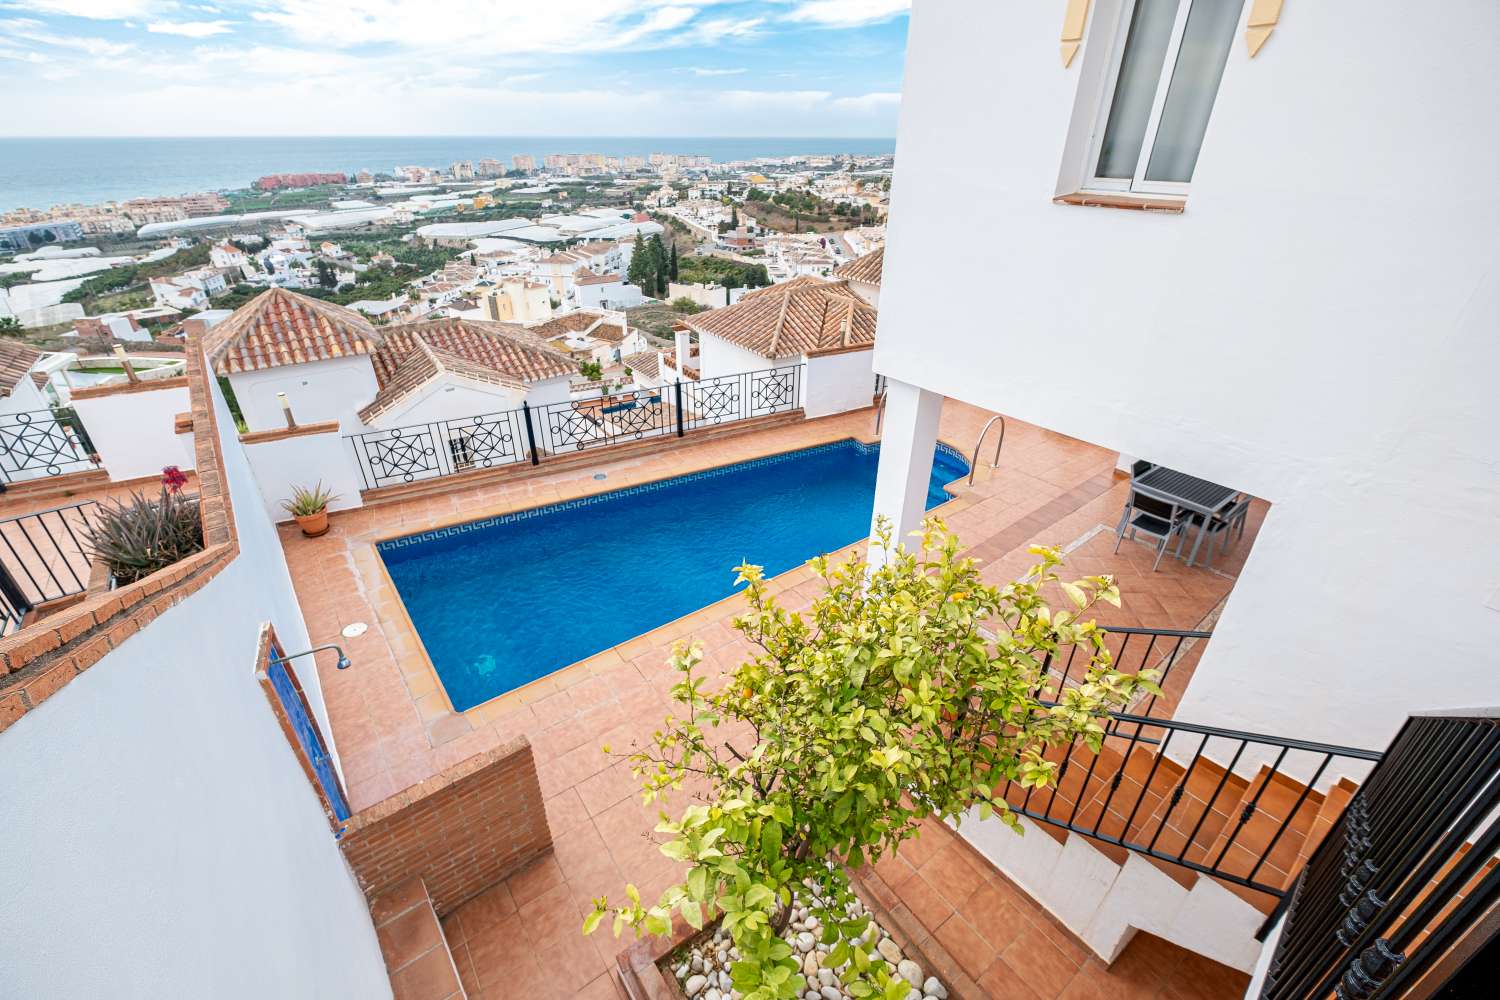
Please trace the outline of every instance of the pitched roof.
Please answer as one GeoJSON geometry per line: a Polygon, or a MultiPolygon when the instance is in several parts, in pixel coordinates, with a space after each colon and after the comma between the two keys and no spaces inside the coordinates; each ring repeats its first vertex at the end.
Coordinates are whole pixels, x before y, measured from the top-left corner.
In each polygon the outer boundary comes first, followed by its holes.
{"type": "Polygon", "coordinates": [[[375,349],[374,326],[364,317],[349,309],[274,287],[239,308],[227,320],[209,329],[204,338],[207,354],[217,374],[257,371],[279,366],[371,354],[375,349]]]}
{"type": "Polygon", "coordinates": [[[642,374],[654,379],[660,377],[659,354],[654,350],[628,355],[622,357],[622,363],[636,373],[642,374]]]}
{"type": "Polygon", "coordinates": [[[580,311],[575,311],[557,317],[539,325],[527,328],[529,332],[544,339],[550,339],[567,333],[588,331],[602,319],[598,314],[580,311]]]}
{"type": "Polygon", "coordinates": [[[576,284],[585,285],[622,282],[623,278],[617,274],[599,274],[586,270],[580,270],[575,276],[576,284]]]}
{"type": "Polygon", "coordinates": [[[433,347],[424,341],[418,340],[414,349],[393,370],[372,401],[357,413],[364,423],[370,423],[384,413],[394,408],[446,374],[524,392],[526,388],[525,383],[495,370],[433,347]]]}
{"type": "Polygon", "coordinates": [[[10,340],[0,340],[0,397],[7,397],[11,395],[21,379],[29,373],[32,367],[41,356],[41,352],[22,343],[10,340]]]}
{"type": "Polygon", "coordinates": [[[800,354],[815,355],[870,348],[875,340],[877,311],[858,298],[845,284],[806,276],[748,293],[736,304],[686,317],[683,324],[696,332],[718,336],[771,360],[800,354]]]}
{"type": "Polygon", "coordinates": [[[600,340],[614,344],[621,344],[625,337],[625,330],[621,325],[615,324],[602,323],[590,331],[590,335],[600,340]]]}
{"type": "Polygon", "coordinates": [[[377,381],[382,388],[397,376],[397,371],[413,352],[425,344],[435,350],[515,380],[532,382],[574,373],[578,367],[569,357],[547,346],[533,333],[519,326],[495,322],[452,318],[443,318],[386,327],[379,332],[380,342],[373,359],[377,381]]]}
{"type": "Polygon", "coordinates": [[[835,277],[868,284],[880,285],[882,280],[884,246],[874,251],[841,265],[832,272],[835,277]]]}

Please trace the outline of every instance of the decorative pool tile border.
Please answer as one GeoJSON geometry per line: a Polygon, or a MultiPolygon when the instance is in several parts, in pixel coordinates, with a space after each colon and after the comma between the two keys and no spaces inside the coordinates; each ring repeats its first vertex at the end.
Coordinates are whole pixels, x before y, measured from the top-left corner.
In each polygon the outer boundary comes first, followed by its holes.
{"type": "MultiPolygon", "coordinates": [[[[391,552],[505,524],[617,500],[638,494],[659,490],[682,483],[718,477],[753,468],[784,463],[809,455],[836,449],[851,449],[866,455],[878,451],[880,445],[849,438],[841,440],[699,471],[577,498],[377,542],[376,549],[380,552],[391,552]]],[[[940,441],[936,447],[945,454],[967,464],[961,453],[940,441]]]]}

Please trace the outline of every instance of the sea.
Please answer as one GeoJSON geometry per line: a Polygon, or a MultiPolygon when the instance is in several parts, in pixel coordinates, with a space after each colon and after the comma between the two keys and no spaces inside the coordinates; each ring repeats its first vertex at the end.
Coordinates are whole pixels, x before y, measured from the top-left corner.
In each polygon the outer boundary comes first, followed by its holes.
{"type": "Polygon", "coordinates": [[[291,172],[386,172],[403,165],[444,167],[456,161],[492,158],[508,162],[514,154],[530,154],[539,159],[549,153],[599,153],[610,156],[647,155],[655,152],[705,155],[718,162],[802,154],[821,155],[836,154],[877,155],[894,153],[894,138],[837,138],[490,136],[417,137],[369,136],[359,137],[44,138],[0,138],[0,212],[22,207],[41,209],[57,204],[86,203],[247,187],[261,175],[291,172]]]}

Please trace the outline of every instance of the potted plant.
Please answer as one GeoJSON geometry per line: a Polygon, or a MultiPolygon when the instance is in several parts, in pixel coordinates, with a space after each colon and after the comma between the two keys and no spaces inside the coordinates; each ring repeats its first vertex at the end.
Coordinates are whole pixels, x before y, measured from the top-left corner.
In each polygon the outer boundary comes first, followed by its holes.
{"type": "Polygon", "coordinates": [[[320,481],[313,489],[300,486],[293,487],[292,496],[280,503],[284,510],[291,514],[306,537],[319,537],[329,531],[328,505],[340,497],[324,489],[320,481]]]}

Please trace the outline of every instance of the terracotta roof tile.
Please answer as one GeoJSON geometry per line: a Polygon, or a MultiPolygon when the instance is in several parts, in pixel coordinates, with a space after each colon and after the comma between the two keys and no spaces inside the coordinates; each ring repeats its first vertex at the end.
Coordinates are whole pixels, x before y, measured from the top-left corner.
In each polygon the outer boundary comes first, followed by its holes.
{"type": "Polygon", "coordinates": [[[380,344],[373,357],[377,382],[383,387],[396,376],[397,369],[424,343],[437,351],[521,382],[532,382],[575,373],[578,367],[569,357],[547,346],[534,332],[515,325],[487,321],[447,318],[386,327],[379,332],[380,344]]]}
{"type": "Polygon", "coordinates": [[[881,284],[883,266],[884,246],[874,251],[846,263],[835,269],[832,273],[835,277],[877,286],[881,284]]]}
{"type": "Polygon", "coordinates": [[[40,356],[41,352],[22,343],[9,340],[0,340],[0,397],[7,397],[11,395],[21,379],[27,375],[40,356]]]}
{"type": "Polygon", "coordinates": [[[691,330],[720,337],[769,359],[861,349],[874,346],[877,311],[851,292],[844,282],[830,282],[811,277],[799,277],[791,281],[750,292],[734,305],[690,316],[683,321],[691,330]]]}
{"type": "Polygon", "coordinates": [[[446,374],[514,390],[524,394],[526,387],[524,382],[489,367],[472,362],[465,358],[434,348],[424,341],[418,340],[415,347],[401,363],[396,366],[373,400],[358,413],[361,420],[368,424],[446,374]]]}
{"type": "Polygon", "coordinates": [[[659,355],[655,350],[623,356],[622,363],[634,373],[638,373],[654,379],[660,377],[659,355]]]}
{"type": "Polygon", "coordinates": [[[275,287],[250,300],[225,321],[211,328],[204,336],[204,347],[217,375],[263,370],[280,366],[370,354],[375,350],[374,327],[366,318],[349,309],[275,287]]]}

